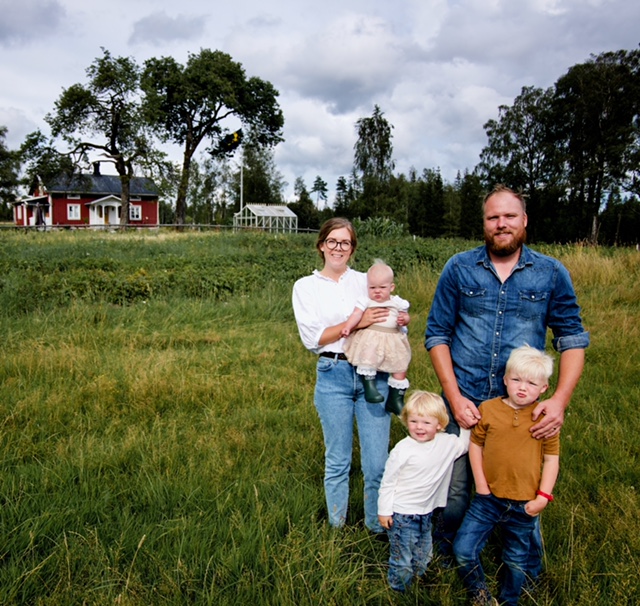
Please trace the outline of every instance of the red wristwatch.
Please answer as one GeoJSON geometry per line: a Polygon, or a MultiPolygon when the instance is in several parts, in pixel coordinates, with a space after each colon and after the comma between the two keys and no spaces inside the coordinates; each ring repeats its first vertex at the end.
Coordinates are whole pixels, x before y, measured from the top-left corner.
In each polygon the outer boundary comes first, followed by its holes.
{"type": "Polygon", "coordinates": [[[554,499],[553,495],[549,494],[546,493],[539,490],[537,490],[536,493],[536,495],[541,496],[545,498],[550,502],[554,501],[554,499]]]}

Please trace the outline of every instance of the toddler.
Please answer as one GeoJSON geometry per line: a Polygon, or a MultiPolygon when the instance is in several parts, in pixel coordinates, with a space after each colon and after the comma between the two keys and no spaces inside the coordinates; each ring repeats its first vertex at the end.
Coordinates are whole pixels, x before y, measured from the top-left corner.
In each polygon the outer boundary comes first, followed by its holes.
{"type": "Polygon", "coordinates": [[[468,451],[470,431],[466,429],[460,429],[460,436],[444,433],[449,420],[443,399],[439,395],[423,391],[415,391],[409,397],[401,412],[400,419],[407,428],[410,435],[397,443],[389,455],[379,490],[378,503],[378,516],[380,523],[388,532],[390,548],[388,580],[393,590],[404,591],[411,585],[413,577],[423,576],[432,557],[431,517],[433,510],[446,504],[447,496],[454,460],[468,451]]]}

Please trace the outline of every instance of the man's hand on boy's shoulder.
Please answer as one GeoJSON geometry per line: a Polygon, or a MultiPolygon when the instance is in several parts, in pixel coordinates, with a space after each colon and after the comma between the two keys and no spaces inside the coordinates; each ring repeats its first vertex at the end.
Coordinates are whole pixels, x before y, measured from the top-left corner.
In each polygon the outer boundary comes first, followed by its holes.
{"type": "Polygon", "coordinates": [[[537,421],[537,423],[531,427],[530,431],[535,439],[541,439],[554,437],[559,433],[564,421],[564,415],[565,407],[561,401],[554,396],[538,403],[533,412],[532,417],[533,421],[537,421]]]}

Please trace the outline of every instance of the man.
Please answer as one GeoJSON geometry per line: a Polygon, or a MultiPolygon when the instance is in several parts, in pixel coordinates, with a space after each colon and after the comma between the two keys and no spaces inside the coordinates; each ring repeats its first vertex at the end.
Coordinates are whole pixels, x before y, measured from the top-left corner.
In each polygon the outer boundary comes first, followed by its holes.
{"type": "MultiPolygon", "coordinates": [[[[504,371],[507,359],[513,349],[526,344],[541,350],[545,350],[547,327],[553,331],[553,347],[561,354],[556,392],[536,407],[532,416],[537,422],[531,429],[533,438],[540,439],[557,435],[564,420],[564,414],[583,369],[585,348],[589,345],[589,333],[584,331],[575,294],[569,273],[559,261],[531,250],[525,245],[527,220],[524,197],[503,186],[497,186],[483,201],[485,246],[455,255],[447,262],[439,280],[428,319],[425,343],[452,417],[447,432],[458,434],[460,427],[472,428],[481,416],[478,406],[481,402],[504,395],[504,371]]],[[[468,505],[471,477],[468,461],[464,456],[455,463],[447,504],[434,532],[446,556],[468,505]]],[[[537,577],[542,563],[534,559],[529,575],[537,577]]],[[[538,531],[533,548],[541,551],[541,538],[538,531]]]]}

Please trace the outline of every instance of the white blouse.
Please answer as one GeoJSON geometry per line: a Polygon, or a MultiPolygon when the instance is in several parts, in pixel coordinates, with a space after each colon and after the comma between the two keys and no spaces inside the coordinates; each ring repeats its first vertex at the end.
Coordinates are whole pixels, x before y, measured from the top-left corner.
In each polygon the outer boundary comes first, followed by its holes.
{"type": "Polygon", "coordinates": [[[319,271],[314,270],[313,274],[300,279],[294,284],[292,300],[294,313],[303,345],[312,352],[318,354],[322,352],[342,353],[344,338],[321,347],[318,342],[326,328],[337,325],[347,320],[351,314],[358,300],[367,295],[367,281],[366,274],[347,268],[337,282],[324,276],[319,271]]]}

